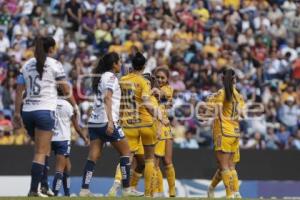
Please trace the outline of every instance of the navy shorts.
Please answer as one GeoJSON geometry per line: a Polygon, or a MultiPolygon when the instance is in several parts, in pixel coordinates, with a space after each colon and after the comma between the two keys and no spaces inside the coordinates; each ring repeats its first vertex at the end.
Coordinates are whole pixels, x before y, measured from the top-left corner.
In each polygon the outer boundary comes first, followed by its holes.
{"type": "Polygon", "coordinates": [[[55,113],[54,111],[46,110],[39,110],[37,111],[24,111],[22,112],[22,116],[23,122],[28,133],[32,139],[34,136],[34,132],[36,128],[44,131],[53,131],[53,130],[55,126],[55,113]]]}
{"type": "Polygon", "coordinates": [[[89,129],[88,127],[89,132],[90,140],[100,139],[101,141],[106,142],[114,142],[119,141],[125,138],[125,136],[120,126],[117,126],[115,125],[114,131],[112,135],[107,135],[106,131],[107,127],[107,123],[103,124],[101,124],[89,123],[89,129]]]}
{"type": "Polygon", "coordinates": [[[71,145],[69,140],[65,141],[52,141],[51,146],[51,148],[55,155],[62,155],[67,157],[71,155],[70,154],[71,145]]]}

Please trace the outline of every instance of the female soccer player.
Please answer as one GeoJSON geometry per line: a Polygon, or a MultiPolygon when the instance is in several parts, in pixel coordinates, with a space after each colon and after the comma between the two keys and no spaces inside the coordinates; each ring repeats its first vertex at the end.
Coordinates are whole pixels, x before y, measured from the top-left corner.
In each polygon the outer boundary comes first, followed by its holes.
{"type": "Polygon", "coordinates": [[[120,60],[118,54],[112,52],[105,55],[99,62],[93,73],[94,73],[93,84],[93,89],[96,95],[95,96],[93,110],[89,120],[90,147],[87,161],[85,165],[82,183],[82,188],[80,192],[80,196],[93,196],[89,190],[89,186],[95,167],[96,161],[100,158],[104,142],[110,142],[115,149],[120,153],[120,166],[122,173],[123,196],[136,196],[131,191],[129,186],[130,172],[130,152],[127,140],[126,140],[122,130],[118,124],[119,118],[119,112],[121,96],[121,91],[118,79],[115,74],[120,72],[120,60]]]}
{"type": "MultiPolygon", "coordinates": [[[[175,171],[172,158],[173,158],[173,139],[169,125],[163,127],[162,130],[163,131],[160,140],[165,140],[158,144],[157,151],[159,152],[165,152],[164,156],[163,157],[163,163],[165,167],[166,176],[169,187],[169,196],[171,197],[175,197],[176,195],[175,181],[176,179],[175,175],[175,171]],[[165,143],[165,147],[162,147],[163,143],[165,143]]],[[[173,90],[168,83],[169,75],[169,70],[166,68],[162,67],[155,69],[155,77],[159,85],[161,93],[161,103],[164,105],[160,107],[162,108],[164,114],[164,118],[168,118],[167,113],[167,109],[171,108],[172,104],[173,92],[173,90]]],[[[162,177],[161,172],[158,167],[158,171],[159,183],[162,184],[162,180],[161,182],[162,177]]],[[[162,189],[162,185],[159,186],[160,190],[160,194],[162,189]]],[[[162,153],[160,153],[161,155],[157,155],[159,156],[163,156],[162,155],[162,153]]]]}
{"type": "Polygon", "coordinates": [[[225,186],[226,190],[226,198],[232,198],[239,194],[238,192],[239,185],[237,173],[235,169],[234,158],[234,154],[238,153],[240,131],[239,133],[239,117],[243,116],[242,111],[244,107],[244,101],[242,97],[235,88],[234,83],[235,85],[236,80],[235,73],[233,69],[226,67],[223,72],[223,82],[224,88],[221,89],[216,93],[207,99],[208,109],[210,113],[213,109],[216,115],[213,124],[213,131],[214,147],[217,159],[219,166],[221,177],[225,186]]]}
{"type": "Polygon", "coordinates": [[[24,124],[27,131],[34,141],[35,143],[35,150],[31,170],[31,181],[30,190],[28,196],[46,196],[39,192],[38,191],[38,186],[41,180],[43,173],[45,160],[46,156],[50,150],[51,140],[55,123],[55,112],[57,104],[57,85],[60,87],[63,93],[71,104],[77,111],[77,105],[72,95],[68,84],[65,78],[65,73],[61,63],[50,57],[55,54],[55,40],[50,37],[41,37],[36,39],[35,46],[35,57],[28,60],[21,69],[21,73],[18,77],[17,82],[14,123],[16,129],[20,128],[24,124]],[[26,90],[26,96],[23,102],[23,92],[26,90]],[[22,112],[22,118],[21,115],[21,111],[22,101],[23,103],[22,112]]]}
{"type": "Polygon", "coordinates": [[[137,52],[132,59],[133,71],[125,76],[122,77],[120,82],[122,91],[121,119],[121,123],[126,136],[128,139],[131,152],[137,152],[140,140],[141,139],[144,147],[145,167],[144,171],[145,183],[145,190],[144,194],[147,198],[151,196],[151,184],[152,176],[154,172],[154,145],[156,142],[156,136],[154,122],[155,117],[162,122],[162,117],[160,113],[155,114],[155,110],[151,104],[150,100],[151,92],[150,83],[142,75],[146,61],[145,57],[141,53],[137,52]]]}
{"type": "MultiPolygon", "coordinates": [[[[51,148],[54,152],[56,156],[55,174],[52,186],[52,190],[56,197],[58,193],[63,182],[63,185],[65,196],[70,196],[70,183],[69,176],[71,168],[71,164],[69,156],[70,155],[71,135],[71,122],[72,122],[76,131],[85,142],[86,146],[89,144],[89,140],[83,133],[78,123],[77,115],[74,114],[74,110],[69,102],[62,98],[59,98],[57,103],[56,116],[56,123],[52,140],[51,148]]],[[[62,95],[59,89],[58,92],[59,96],[63,96],[62,95]]]]}

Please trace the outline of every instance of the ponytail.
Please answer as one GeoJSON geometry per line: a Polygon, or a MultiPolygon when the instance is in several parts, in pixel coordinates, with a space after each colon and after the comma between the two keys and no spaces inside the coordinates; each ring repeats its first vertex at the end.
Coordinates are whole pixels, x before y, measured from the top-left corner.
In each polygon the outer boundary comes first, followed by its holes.
{"type": "Polygon", "coordinates": [[[93,74],[94,76],[92,80],[92,88],[95,94],[96,92],[97,94],[98,86],[98,85],[101,79],[101,74],[106,73],[104,72],[112,71],[115,63],[116,65],[119,61],[119,56],[117,53],[113,52],[110,53],[106,54],[101,58],[99,59],[98,64],[93,70],[93,74]]]}
{"type": "Polygon", "coordinates": [[[233,88],[235,76],[235,73],[233,69],[229,68],[228,68],[223,71],[223,82],[225,93],[225,97],[226,101],[232,101],[233,95],[233,88]]]}
{"type": "Polygon", "coordinates": [[[55,46],[55,40],[51,37],[38,37],[35,42],[35,50],[34,55],[36,59],[36,69],[39,74],[41,80],[43,75],[45,62],[50,48],[55,46]]]}
{"type": "Polygon", "coordinates": [[[36,69],[39,74],[40,79],[42,79],[43,74],[44,70],[44,66],[46,59],[47,56],[45,51],[44,49],[43,42],[42,38],[37,38],[36,42],[35,43],[35,51],[34,55],[36,59],[36,69]]]}

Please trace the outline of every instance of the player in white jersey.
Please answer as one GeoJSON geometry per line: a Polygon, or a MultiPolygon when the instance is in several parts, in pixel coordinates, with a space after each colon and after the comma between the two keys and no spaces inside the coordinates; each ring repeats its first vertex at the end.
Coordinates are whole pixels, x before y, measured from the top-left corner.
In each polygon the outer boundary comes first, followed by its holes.
{"type": "MultiPolygon", "coordinates": [[[[51,148],[54,152],[56,156],[56,160],[55,175],[53,180],[52,189],[56,197],[60,189],[61,185],[63,185],[65,196],[70,196],[70,186],[69,175],[71,168],[71,163],[69,158],[71,145],[71,121],[75,129],[80,136],[85,142],[88,146],[89,140],[83,133],[79,125],[77,119],[75,114],[74,116],[74,110],[70,103],[64,99],[59,98],[57,102],[56,117],[56,121],[55,125],[54,134],[52,140],[51,148]]],[[[62,95],[60,91],[57,92],[60,96],[62,95]]]]}
{"type": "Polygon", "coordinates": [[[89,190],[89,186],[95,167],[96,162],[100,157],[104,143],[109,141],[115,149],[120,153],[120,164],[122,172],[123,196],[136,196],[131,190],[129,186],[130,172],[130,152],[128,143],[121,128],[118,123],[119,119],[119,112],[121,96],[121,92],[119,82],[115,74],[120,72],[120,60],[118,54],[113,52],[107,54],[101,59],[99,61],[98,65],[93,72],[95,77],[93,79],[93,89],[96,95],[95,96],[93,110],[89,120],[89,124],[90,146],[87,161],[85,165],[82,183],[82,188],[80,192],[80,196],[93,196],[89,190]]]}
{"type": "Polygon", "coordinates": [[[38,186],[41,180],[45,166],[46,156],[50,150],[51,140],[55,123],[55,118],[54,114],[57,106],[57,85],[61,88],[63,93],[74,107],[78,108],[72,95],[68,84],[65,78],[64,70],[61,63],[50,57],[55,54],[55,42],[53,38],[49,37],[39,37],[35,42],[35,58],[29,59],[21,69],[21,73],[18,77],[17,84],[15,105],[14,122],[15,129],[21,128],[24,122],[25,127],[35,143],[35,150],[31,170],[31,184],[28,196],[46,196],[38,192],[38,186]],[[23,94],[26,89],[26,96],[23,102],[23,95],[23,94]],[[23,103],[22,116],[21,111],[22,104],[23,103]]]}

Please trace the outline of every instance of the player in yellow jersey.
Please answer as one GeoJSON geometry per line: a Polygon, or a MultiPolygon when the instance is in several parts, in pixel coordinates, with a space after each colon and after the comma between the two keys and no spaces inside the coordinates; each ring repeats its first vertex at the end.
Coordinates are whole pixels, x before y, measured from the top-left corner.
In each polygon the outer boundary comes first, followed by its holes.
{"type": "Polygon", "coordinates": [[[162,117],[160,113],[155,113],[155,110],[150,101],[151,91],[150,85],[149,81],[144,78],[142,74],[146,61],[145,57],[140,53],[138,51],[132,59],[133,71],[130,73],[122,77],[120,83],[122,92],[121,107],[121,123],[124,132],[128,140],[131,152],[135,152],[138,150],[138,146],[141,138],[143,145],[144,149],[145,165],[144,173],[145,181],[145,196],[151,196],[151,183],[152,175],[154,172],[154,145],[156,142],[156,136],[154,122],[155,116],[160,121],[162,121],[162,117]]]}
{"type": "MultiPolygon", "coordinates": [[[[172,158],[173,158],[173,138],[171,132],[170,126],[169,125],[162,128],[163,132],[162,131],[161,139],[164,140],[165,145],[165,149],[163,149],[163,144],[159,144],[161,149],[156,150],[161,152],[165,152],[165,155],[161,158],[163,158],[163,163],[165,167],[166,176],[169,187],[169,196],[171,197],[175,197],[176,195],[175,182],[175,171],[172,158]]],[[[157,81],[158,82],[161,93],[161,105],[162,103],[161,110],[162,108],[164,114],[163,115],[164,118],[168,118],[167,110],[172,107],[173,91],[173,90],[168,83],[169,76],[169,72],[168,68],[160,67],[156,69],[154,74],[157,81]]],[[[159,179],[161,174],[160,169],[158,172],[159,177],[159,179]]],[[[163,186],[159,186],[160,189],[163,186]]],[[[161,178],[162,179],[162,175],[161,178]]],[[[162,184],[162,180],[161,181],[162,184]]]]}
{"type": "Polygon", "coordinates": [[[235,88],[234,84],[236,83],[235,73],[233,69],[227,67],[223,71],[223,83],[224,87],[214,94],[208,98],[207,103],[207,111],[214,115],[213,128],[214,149],[216,153],[216,156],[221,176],[226,189],[226,197],[229,198],[237,197],[239,194],[239,183],[237,173],[235,169],[234,159],[234,155],[238,153],[240,132],[239,129],[239,120],[241,116],[244,116],[242,112],[245,104],[242,97],[235,88]]]}

